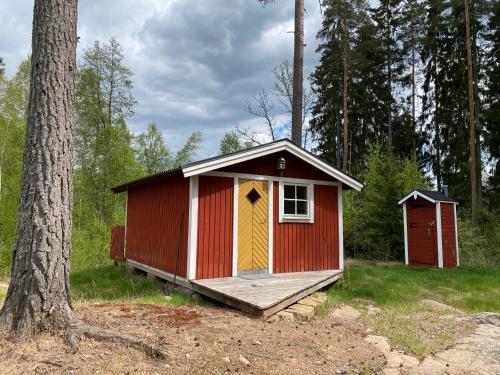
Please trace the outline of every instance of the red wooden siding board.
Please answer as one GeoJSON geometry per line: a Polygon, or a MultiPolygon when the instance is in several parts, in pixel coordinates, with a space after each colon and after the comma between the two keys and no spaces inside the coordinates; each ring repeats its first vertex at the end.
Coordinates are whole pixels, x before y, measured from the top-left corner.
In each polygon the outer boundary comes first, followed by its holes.
{"type": "Polygon", "coordinates": [[[331,181],[336,181],[332,177],[292,154],[286,151],[281,152],[268,155],[234,165],[222,168],[219,171],[272,176],[276,175],[277,160],[281,157],[284,157],[286,161],[286,168],[283,175],[284,177],[331,181]]]}
{"type": "Polygon", "coordinates": [[[216,177],[206,176],[199,176],[199,192],[198,196],[199,202],[198,235],[197,266],[196,278],[199,279],[225,277],[229,277],[232,273],[233,221],[233,196],[234,182],[233,178],[216,177]]]}
{"type": "Polygon", "coordinates": [[[180,221],[183,213],[182,230],[177,268],[177,276],[186,277],[187,261],[187,248],[189,205],[189,180],[179,176],[173,176],[168,179],[130,187],[128,191],[127,226],[127,258],[170,273],[175,273],[175,266],[177,254],[177,244],[181,225],[180,221]]]}
{"type": "Polygon", "coordinates": [[[339,265],[338,238],[338,209],[337,186],[315,185],[314,190],[314,224],[306,223],[279,223],[279,206],[278,183],[274,181],[273,192],[273,218],[274,224],[273,259],[274,265],[273,273],[312,271],[331,269],[338,269],[339,265]]]}
{"type": "Polygon", "coordinates": [[[443,267],[448,268],[456,267],[456,254],[455,221],[454,208],[452,203],[447,203],[441,202],[441,214],[442,236],[443,263],[443,267]]]}
{"type": "Polygon", "coordinates": [[[116,224],[112,226],[111,233],[111,241],[110,254],[110,258],[114,260],[120,260],[120,261],[124,259],[124,250],[125,230],[125,226],[123,225],[116,224]]]}
{"type": "Polygon", "coordinates": [[[432,265],[438,267],[437,242],[436,219],[436,205],[420,197],[415,200],[406,201],[408,246],[409,265],[432,265]],[[412,227],[412,223],[416,227],[412,227]]]}

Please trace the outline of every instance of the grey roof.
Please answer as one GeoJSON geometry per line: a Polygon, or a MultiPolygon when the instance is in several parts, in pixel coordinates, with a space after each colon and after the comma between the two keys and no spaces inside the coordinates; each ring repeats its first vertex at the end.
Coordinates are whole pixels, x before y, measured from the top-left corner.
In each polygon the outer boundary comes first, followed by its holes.
{"type": "Polygon", "coordinates": [[[417,189],[417,191],[423,194],[436,201],[450,202],[457,203],[459,202],[454,199],[449,197],[437,191],[433,191],[420,189],[417,189]]]}

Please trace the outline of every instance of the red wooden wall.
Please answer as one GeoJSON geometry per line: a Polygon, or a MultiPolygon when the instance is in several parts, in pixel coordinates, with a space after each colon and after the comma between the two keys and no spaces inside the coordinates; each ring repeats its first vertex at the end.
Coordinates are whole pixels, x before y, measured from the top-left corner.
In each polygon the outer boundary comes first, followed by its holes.
{"type": "Polygon", "coordinates": [[[443,267],[447,268],[456,267],[456,254],[455,221],[454,208],[452,203],[441,202],[441,214],[442,236],[443,263],[443,267]]]}
{"type": "Polygon", "coordinates": [[[111,235],[110,258],[114,260],[118,260],[120,261],[124,260],[124,249],[125,229],[125,225],[114,224],[113,226],[112,224],[111,235]]]}
{"type": "Polygon", "coordinates": [[[187,248],[189,205],[189,180],[181,176],[172,176],[167,179],[130,187],[128,191],[127,226],[127,247],[126,254],[127,258],[164,271],[186,277],[187,267],[187,248]],[[176,271],[177,246],[181,224],[181,215],[183,217],[179,256],[176,271]]]}
{"type": "Polygon", "coordinates": [[[410,200],[406,201],[408,244],[408,256],[410,265],[429,265],[438,266],[436,219],[436,205],[424,199],[419,197],[415,200],[410,200]]]}
{"type": "Polygon", "coordinates": [[[339,265],[338,230],[338,202],[337,187],[333,186],[315,185],[314,190],[314,223],[279,223],[279,206],[278,183],[275,181],[273,191],[274,205],[273,218],[274,222],[273,265],[274,273],[310,271],[333,269],[338,269],[339,265]]]}
{"type": "Polygon", "coordinates": [[[197,267],[196,279],[226,277],[232,276],[233,220],[233,198],[234,182],[233,178],[199,176],[199,194],[197,267]]]}
{"type": "Polygon", "coordinates": [[[335,181],[335,179],[301,159],[290,153],[285,151],[268,155],[220,169],[220,171],[264,175],[273,176],[277,174],[277,161],[280,157],[284,157],[286,161],[286,168],[283,175],[284,177],[295,178],[311,179],[329,181],[335,181]]]}

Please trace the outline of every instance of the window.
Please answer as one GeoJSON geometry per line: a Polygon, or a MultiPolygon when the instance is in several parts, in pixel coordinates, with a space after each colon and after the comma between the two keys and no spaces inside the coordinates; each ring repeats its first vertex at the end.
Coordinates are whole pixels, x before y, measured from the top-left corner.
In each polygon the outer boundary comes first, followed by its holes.
{"type": "Polygon", "coordinates": [[[297,184],[284,182],[280,182],[280,222],[313,222],[313,185],[297,184]]]}

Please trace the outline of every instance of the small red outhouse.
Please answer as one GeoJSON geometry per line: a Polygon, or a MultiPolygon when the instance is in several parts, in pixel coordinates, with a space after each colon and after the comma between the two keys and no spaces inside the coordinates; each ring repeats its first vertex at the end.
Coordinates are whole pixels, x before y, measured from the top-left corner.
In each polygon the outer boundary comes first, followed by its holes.
{"type": "Polygon", "coordinates": [[[443,268],[451,268],[459,266],[456,206],[458,202],[444,194],[434,191],[416,189],[408,194],[398,202],[403,205],[405,250],[405,265],[416,266],[422,265],[443,268]]]}

